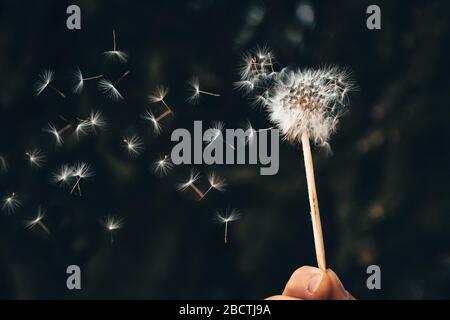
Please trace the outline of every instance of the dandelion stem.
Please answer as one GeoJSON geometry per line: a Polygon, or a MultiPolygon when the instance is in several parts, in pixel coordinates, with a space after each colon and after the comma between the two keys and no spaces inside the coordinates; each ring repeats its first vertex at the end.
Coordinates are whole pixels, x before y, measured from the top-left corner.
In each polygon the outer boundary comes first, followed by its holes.
{"type": "Polygon", "coordinates": [[[42,221],[38,221],[37,224],[48,234],[50,234],[50,231],[47,227],[42,221]]]}
{"type": "Polygon", "coordinates": [[[62,135],[65,131],[69,130],[73,125],[74,124],[69,123],[57,132],[59,134],[57,135],[62,135]]]}
{"type": "Polygon", "coordinates": [[[204,194],[197,186],[196,187],[194,183],[191,183],[190,186],[199,197],[199,201],[200,200],[205,196],[205,192],[204,194]]]}
{"type": "Polygon", "coordinates": [[[311,215],[314,239],[316,255],[317,260],[319,268],[324,271],[326,270],[326,263],[325,252],[322,229],[317,195],[314,174],[314,170],[310,144],[309,137],[307,133],[303,133],[301,137],[304,157],[305,168],[306,174],[311,215]]]}
{"type": "Polygon", "coordinates": [[[199,90],[198,91],[198,92],[204,94],[217,97],[220,97],[221,95],[217,93],[213,93],[205,91],[199,90]]]}
{"type": "Polygon", "coordinates": [[[165,107],[166,107],[168,111],[170,111],[171,114],[172,112],[172,111],[170,107],[168,105],[164,100],[163,98],[161,101],[165,107]]]}
{"type": "Polygon", "coordinates": [[[66,98],[65,94],[64,93],[53,86],[49,84],[48,85],[49,89],[50,88],[59,94],[61,97],[66,98]]]}
{"type": "Polygon", "coordinates": [[[83,81],[87,81],[101,78],[105,75],[102,74],[100,75],[95,76],[84,78],[83,77],[83,81]]]}
{"type": "Polygon", "coordinates": [[[168,116],[173,113],[172,112],[169,108],[168,110],[165,111],[155,119],[155,122],[158,122],[167,116],[168,116]]]}
{"type": "Polygon", "coordinates": [[[228,226],[228,222],[229,221],[225,222],[225,226],[224,237],[224,244],[227,244],[227,240],[228,226]]]}
{"type": "Polygon", "coordinates": [[[115,86],[124,78],[132,71],[128,70],[126,71],[115,81],[114,86],[115,86]]]}

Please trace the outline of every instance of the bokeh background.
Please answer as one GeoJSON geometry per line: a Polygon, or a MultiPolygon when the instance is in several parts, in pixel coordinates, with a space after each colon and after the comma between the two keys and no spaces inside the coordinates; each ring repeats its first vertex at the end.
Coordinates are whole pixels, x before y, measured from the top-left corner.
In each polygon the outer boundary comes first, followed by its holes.
{"type": "Polygon", "coordinates": [[[226,193],[212,193],[200,203],[189,193],[176,192],[174,184],[185,177],[190,167],[179,167],[163,180],[153,175],[148,166],[159,154],[171,151],[170,133],[178,127],[192,128],[193,120],[223,120],[228,128],[240,127],[249,119],[256,129],[269,126],[264,114],[252,108],[249,101],[233,89],[242,52],[267,43],[275,52],[280,66],[307,67],[334,64],[349,67],[359,88],[351,97],[351,106],[332,142],[333,156],[314,150],[318,190],[329,266],[339,274],[348,290],[360,299],[450,298],[449,132],[450,8],[449,1],[375,1],[382,8],[382,31],[369,31],[366,27],[366,9],[373,1],[147,1],[0,1],[0,154],[7,159],[10,171],[0,174],[0,194],[16,191],[24,203],[14,215],[0,215],[0,297],[9,299],[110,298],[192,299],[201,298],[228,299],[261,298],[281,292],[291,273],[299,266],[316,264],[301,148],[283,142],[280,148],[280,172],[274,176],[259,176],[259,166],[197,166],[201,173],[215,170],[229,182],[226,193]],[[42,131],[49,121],[61,125],[60,115],[70,119],[87,116],[91,108],[102,111],[108,120],[108,131],[80,139],[66,137],[64,147],[56,148],[50,135],[42,131]],[[83,185],[84,196],[75,197],[48,182],[52,172],[62,163],[71,163],[84,160],[93,166],[97,176],[83,185]],[[149,105],[146,97],[158,83],[171,88],[166,100],[175,108],[175,118],[167,123],[163,134],[156,137],[139,116],[149,105]],[[71,95],[72,71],[78,65],[86,75],[103,73],[113,80],[128,68],[132,73],[118,85],[125,99],[117,103],[99,93],[96,82],[87,82],[81,95],[71,95]],[[48,90],[37,98],[32,91],[38,75],[45,67],[55,70],[55,85],[69,94],[65,100],[48,90]],[[198,74],[205,89],[222,93],[220,99],[203,96],[198,106],[187,104],[186,81],[198,74]],[[214,211],[231,207],[241,210],[243,219],[230,225],[230,244],[223,245],[223,226],[214,223],[214,211]],[[121,146],[122,136],[136,132],[145,140],[146,150],[136,161],[128,158],[121,146]],[[39,230],[25,230],[24,221],[35,214],[39,204],[48,209],[45,222],[52,231],[49,237],[39,230]],[[110,213],[122,217],[125,223],[112,244],[98,221],[110,213]],[[119,48],[131,55],[128,64],[105,61],[101,53],[112,48],[112,30],[116,29],[119,48]],[[24,154],[26,148],[41,147],[48,159],[42,170],[31,170],[24,154]],[[66,9],[69,4],[78,4],[82,11],[82,31],[69,31],[66,27],[66,9]],[[82,268],[82,291],[66,290],[66,267],[75,263],[82,268]],[[366,267],[372,264],[381,266],[382,290],[369,291],[366,286],[366,267]]]}

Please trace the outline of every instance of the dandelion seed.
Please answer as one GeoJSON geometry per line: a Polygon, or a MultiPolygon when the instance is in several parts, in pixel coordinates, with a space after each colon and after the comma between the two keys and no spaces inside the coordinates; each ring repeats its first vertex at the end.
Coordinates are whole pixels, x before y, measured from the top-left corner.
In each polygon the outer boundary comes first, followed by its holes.
{"type": "Polygon", "coordinates": [[[200,201],[205,195],[195,184],[196,181],[200,178],[200,174],[195,171],[196,170],[191,170],[190,175],[188,180],[184,182],[182,182],[177,185],[177,189],[181,191],[184,191],[190,188],[195,192],[199,199],[200,201]]]}
{"type": "Polygon", "coordinates": [[[43,220],[45,216],[45,210],[40,207],[39,206],[38,211],[36,216],[34,219],[27,221],[26,220],[26,225],[25,225],[27,229],[33,229],[36,225],[43,229],[47,234],[50,234],[50,231],[48,227],[44,224],[43,220]]]}
{"type": "Polygon", "coordinates": [[[224,235],[224,243],[227,244],[228,242],[228,224],[231,222],[239,220],[241,217],[241,215],[238,210],[232,209],[234,210],[227,210],[227,211],[223,213],[219,212],[216,212],[216,217],[218,222],[221,223],[225,224],[224,235]]]}
{"type": "Polygon", "coordinates": [[[123,227],[123,221],[121,218],[117,218],[112,216],[109,216],[102,221],[101,222],[102,224],[105,229],[110,235],[111,244],[115,243],[114,242],[114,233],[116,232],[123,227]]]}
{"type": "Polygon", "coordinates": [[[83,77],[83,75],[80,69],[78,67],[74,74],[74,77],[76,82],[73,88],[73,93],[79,93],[83,90],[84,86],[84,81],[88,81],[98,79],[103,77],[103,74],[94,76],[87,77],[83,77]]]}
{"type": "Polygon", "coordinates": [[[153,103],[160,102],[164,101],[164,99],[168,93],[168,89],[166,87],[162,86],[157,86],[153,93],[149,95],[149,101],[153,103]]]}
{"type": "Polygon", "coordinates": [[[92,131],[96,132],[96,130],[105,128],[107,124],[103,117],[102,112],[98,111],[91,111],[90,116],[88,122],[92,131]]]}
{"type": "Polygon", "coordinates": [[[114,82],[114,86],[117,86],[122,80],[123,79],[130,74],[130,72],[132,71],[128,70],[126,71],[114,82]]]}
{"type": "Polygon", "coordinates": [[[156,118],[151,110],[146,110],[144,114],[142,115],[142,119],[143,119],[150,122],[153,126],[153,129],[155,134],[159,134],[161,131],[161,127],[160,120],[166,116],[166,114],[164,113],[157,117],[156,118]]]}
{"type": "Polygon", "coordinates": [[[144,144],[139,136],[135,135],[133,135],[129,137],[125,137],[123,140],[124,146],[128,152],[129,156],[133,158],[139,156],[144,149],[144,144]]]}
{"type": "Polygon", "coordinates": [[[213,142],[217,140],[221,140],[223,142],[229,147],[234,150],[236,150],[234,146],[223,139],[223,135],[222,132],[224,128],[224,126],[223,122],[219,121],[213,123],[211,128],[208,129],[205,133],[205,140],[208,144],[207,143],[207,147],[210,147],[213,143],[213,142]]]}
{"type": "Polygon", "coordinates": [[[74,170],[69,165],[63,164],[52,176],[52,182],[53,182],[60,185],[61,186],[67,186],[73,178],[73,174],[74,170]]]}
{"type": "Polygon", "coordinates": [[[90,122],[85,120],[81,120],[77,125],[75,129],[75,133],[78,139],[81,136],[79,135],[83,135],[87,134],[91,127],[90,122]]]}
{"type": "Polygon", "coordinates": [[[166,154],[152,164],[154,165],[152,165],[154,173],[160,177],[167,175],[167,174],[174,166],[174,165],[171,161],[170,157],[167,155],[166,154]]]}
{"type": "Polygon", "coordinates": [[[7,172],[9,167],[8,168],[8,163],[5,157],[1,155],[0,156],[0,174],[6,173],[7,172]]]}
{"type": "Polygon", "coordinates": [[[70,194],[75,194],[77,191],[79,196],[83,195],[82,194],[81,189],[81,180],[89,178],[95,175],[94,171],[93,171],[89,165],[83,162],[79,162],[72,168],[71,177],[73,177],[76,181],[73,186],[71,190],[70,194]]]}
{"type": "Polygon", "coordinates": [[[212,96],[216,97],[220,97],[220,94],[216,93],[213,93],[201,90],[200,87],[199,82],[199,78],[197,77],[193,77],[189,82],[189,87],[192,94],[188,99],[189,102],[195,103],[197,102],[200,95],[201,94],[209,95],[212,96]]]}
{"type": "Polygon", "coordinates": [[[248,144],[252,143],[257,136],[258,133],[266,131],[270,131],[270,130],[274,129],[274,127],[270,127],[256,130],[256,129],[253,128],[251,123],[248,121],[246,126],[244,130],[246,133],[246,143],[248,144]]]}
{"type": "Polygon", "coordinates": [[[12,193],[4,198],[3,201],[2,210],[9,214],[13,213],[13,212],[21,206],[21,202],[15,192],[12,193]]]}
{"type": "Polygon", "coordinates": [[[54,125],[50,123],[48,126],[49,127],[43,130],[53,135],[55,139],[55,142],[57,146],[61,146],[63,144],[63,140],[62,136],[65,132],[71,128],[72,128],[73,124],[69,123],[61,129],[58,130],[54,125]]]}
{"type": "Polygon", "coordinates": [[[114,101],[121,100],[123,99],[123,97],[120,92],[119,92],[111,81],[110,81],[106,79],[101,79],[98,84],[99,90],[109,98],[114,101]]]}
{"type": "Polygon", "coordinates": [[[25,154],[29,161],[31,166],[41,167],[44,162],[45,164],[46,159],[42,152],[38,149],[33,149],[35,150],[27,151],[25,154]]]}
{"type": "Polygon", "coordinates": [[[52,70],[44,70],[39,76],[39,78],[36,84],[35,89],[36,95],[39,96],[47,87],[51,89],[60,95],[61,97],[66,98],[65,94],[50,84],[53,80],[54,74],[52,70]]]}
{"type": "Polygon", "coordinates": [[[225,180],[219,177],[213,172],[208,175],[208,179],[210,186],[204,193],[203,197],[205,197],[210,191],[214,189],[224,193],[226,185],[225,180]]]}
{"type": "Polygon", "coordinates": [[[117,50],[116,43],[116,35],[114,29],[113,32],[113,49],[109,51],[107,51],[103,53],[106,57],[111,58],[116,58],[122,63],[126,63],[128,58],[128,56],[125,52],[117,50]]]}

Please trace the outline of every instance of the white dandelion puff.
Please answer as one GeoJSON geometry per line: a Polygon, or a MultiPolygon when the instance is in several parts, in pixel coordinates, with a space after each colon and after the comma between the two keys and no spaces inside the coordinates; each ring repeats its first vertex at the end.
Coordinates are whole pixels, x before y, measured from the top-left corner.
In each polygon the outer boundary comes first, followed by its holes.
{"type": "Polygon", "coordinates": [[[112,35],[113,33],[113,46],[112,50],[104,52],[103,54],[107,57],[110,58],[116,58],[122,63],[126,63],[128,58],[128,57],[127,53],[123,52],[124,51],[117,50],[116,38],[116,34],[114,30],[113,29],[112,35]]]}
{"type": "Polygon", "coordinates": [[[163,86],[157,86],[155,90],[148,96],[150,102],[155,103],[164,101],[164,99],[168,93],[169,92],[168,88],[167,88],[163,86]]]}
{"type": "Polygon", "coordinates": [[[48,127],[43,130],[46,132],[52,134],[55,139],[55,142],[57,146],[61,146],[63,144],[63,140],[62,135],[67,131],[73,127],[73,124],[71,123],[66,124],[64,127],[58,130],[52,123],[49,123],[48,127]]]}
{"type": "Polygon", "coordinates": [[[192,103],[196,103],[201,94],[217,97],[220,97],[220,94],[206,91],[200,89],[199,79],[198,77],[194,77],[188,82],[189,90],[193,93],[189,96],[188,101],[192,103]]]}
{"type": "Polygon", "coordinates": [[[90,127],[93,132],[95,132],[99,129],[101,130],[105,128],[107,125],[106,120],[105,120],[101,111],[93,111],[93,109],[90,113],[90,116],[88,122],[90,127]]]}
{"type": "Polygon", "coordinates": [[[2,210],[9,214],[13,213],[14,212],[21,206],[21,202],[16,193],[14,192],[8,195],[3,199],[2,210]]]}
{"type": "Polygon", "coordinates": [[[81,120],[77,125],[75,128],[75,131],[74,131],[78,139],[81,135],[86,135],[90,129],[91,127],[90,122],[85,120],[81,120]]]}
{"type": "Polygon", "coordinates": [[[136,135],[132,135],[124,138],[123,139],[124,146],[128,153],[130,157],[134,158],[139,156],[145,148],[143,143],[140,137],[136,135]]]}
{"type": "Polygon", "coordinates": [[[114,233],[116,232],[123,227],[123,219],[114,217],[115,216],[109,216],[102,220],[101,223],[104,228],[104,230],[110,234],[111,245],[112,244],[114,243],[114,233]]]}
{"type": "Polygon", "coordinates": [[[109,98],[114,101],[121,100],[124,98],[112,82],[106,79],[101,79],[98,84],[98,86],[99,90],[109,98]]]}
{"type": "Polygon", "coordinates": [[[152,168],[154,173],[160,177],[166,176],[171,169],[173,169],[174,165],[168,155],[163,155],[165,156],[162,156],[153,163],[152,168]]]}
{"type": "Polygon", "coordinates": [[[235,221],[239,220],[241,217],[241,215],[239,211],[235,209],[231,209],[233,210],[228,210],[224,212],[220,212],[220,211],[216,212],[216,218],[219,223],[225,224],[224,233],[224,243],[227,244],[228,242],[228,224],[235,221]]]}
{"type": "Polygon", "coordinates": [[[39,78],[35,86],[35,92],[38,97],[46,88],[50,88],[51,89],[60,95],[61,97],[66,98],[65,94],[61,91],[59,90],[51,84],[53,80],[54,74],[55,73],[51,70],[44,70],[39,76],[39,78]]]}
{"type": "Polygon", "coordinates": [[[73,76],[75,81],[75,84],[72,89],[75,94],[79,93],[83,90],[84,86],[84,82],[87,81],[98,79],[103,77],[103,74],[98,75],[94,76],[84,77],[80,69],[78,67],[76,71],[75,71],[73,76]]]}
{"type": "Polygon", "coordinates": [[[82,195],[81,186],[81,181],[85,179],[87,179],[94,176],[95,172],[91,169],[90,165],[83,162],[79,162],[72,168],[71,177],[75,179],[76,180],[71,190],[70,194],[75,194],[76,192],[80,196],[82,195]]]}
{"type": "Polygon", "coordinates": [[[36,148],[37,149],[29,150],[31,151],[26,151],[25,154],[31,166],[40,167],[45,163],[46,159],[45,155],[42,152],[42,151],[36,148]]]}
{"type": "Polygon", "coordinates": [[[33,219],[26,221],[25,226],[28,229],[32,229],[36,226],[38,226],[48,234],[50,234],[50,231],[48,227],[44,224],[43,220],[45,217],[46,212],[45,211],[42,207],[39,207],[36,215],[33,219]]]}

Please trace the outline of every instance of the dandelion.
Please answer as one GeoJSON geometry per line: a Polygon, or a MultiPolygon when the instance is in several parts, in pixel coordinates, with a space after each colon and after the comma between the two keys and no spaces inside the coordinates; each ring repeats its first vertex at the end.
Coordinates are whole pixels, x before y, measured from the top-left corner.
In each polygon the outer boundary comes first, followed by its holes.
{"type": "Polygon", "coordinates": [[[54,74],[52,70],[44,70],[39,76],[39,78],[36,84],[35,89],[36,95],[39,96],[47,87],[51,89],[60,95],[61,97],[66,98],[65,94],[61,91],[54,87],[51,83],[53,80],[54,74]]]}
{"type": "Polygon", "coordinates": [[[239,220],[241,217],[241,215],[239,211],[235,209],[231,210],[227,210],[227,211],[223,213],[219,212],[216,213],[216,218],[219,223],[221,223],[225,224],[224,233],[224,243],[227,244],[228,242],[228,224],[231,222],[239,220]]]}
{"type": "Polygon", "coordinates": [[[75,194],[77,191],[79,196],[83,195],[82,194],[81,189],[81,180],[89,178],[95,175],[94,171],[93,171],[89,165],[83,162],[79,162],[72,168],[71,177],[72,177],[76,180],[75,183],[72,188],[70,194],[75,194]]]}
{"type": "Polygon", "coordinates": [[[164,155],[154,162],[152,166],[153,170],[154,173],[160,177],[167,175],[167,174],[174,166],[174,165],[171,161],[170,157],[168,155],[164,155]]]}
{"type": "Polygon", "coordinates": [[[78,67],[74,74],[74,77],[76,82],[73,88],[73,93],[78,93],[82,91],[84,87],[84,82],[87,81],[98,79],[103,77],[103,74],[98,75],[94,76],[84,77],[80,69],[78,67]]]}
{"type": "Polygon", "coordinates": [[[207,92],[200,89],[199,78],[197,77],[193,77],[188,83],[190,91],[192,92],[192,95],[187,100],[193,103],[196,103],[201,94],[203,94],[216,97],[220,97],[220,94],[216,93],[207,92]]]}
{"type": "Polygon", "coordinates": [[[107,51],[103,53],[106,57],[111,58],[116,58],[122,63],[126,63],[128,58],[128,56],[125,52],[117,50],[116,41],[116,35],[114,29],[113,32],[113,49],[109,51],[107,51]]]}
{"type": "Polygon", "coordinates": [[[95,132],[99,129],[103,129],[105,128],[107,124],[102,114],[102,112],[98,111],[91,111],[90,115],[89,120],[87,120],[90,126],[90,129],[94,132],[95,132]]]}
{"type": "Polygon", "coordinates": [[[149,109],[142,117],[144,119],[149,121],[153,124],[155,133],[160,133],[161,130],[160,121],[169,116],[174,114],[172,108],[168,105],[164,99],[168,93],[168,89],[163,86],[157,86],[153,93],[149,95],[149,101],[152,103],[156,103],[161,102],[165,109],[161,114],[155,117],[149,109]]]}
{"type": "Polygon", "coordinates": [[[39,206],[38,211],[36,217],[33,219],[28,221],[27,220],[25,225],[27,229],[32,229],[36,226],[38,226],[44,230],[47,234],[50,234],[50,231],[48,227],[44,224],[43,220],[45,216],[45,210],[44,210],[40,207],[39,206]]]}
{"type": "Polygon", "coordinates": [[[42,152],[38,149],[36,149],[29,151],[25,152],[25,154],[31,166],[41,167],[43,163],[45,163],[46,158],[45,157],[42,152]]]}
{"type": "Polygon", "coordinates": [[[0,174],[6,173],[7,172],[9,167],[8,168],[8,163],[6,159],[3,155],[0,155],[0,174]]]}
{"type": "Polygon", "coordinates": [[[224,128],[224,126],[223,122],[219,121],[213,123],[211,128],[208,129],[205,133],[205,140],[208,144],[207,147],[211,146],[215,140],[220,140],[223,142],[229,147],[235,151],[235,147],[231,144],[223,139],[223,135],[222,132],[224,128]]]}
{"type": "Polygon", "coordinates": [[[9,214],[13,213],[13,212],[21,206],[21,202],[18,198],[17,194],[14,192],[4,198],[3,201],[2,210],[9,214]]]}
{"type": "Polygon", "coordinates": [[[52,182],[53,182],[60,185],[61,186],[68,186],[73,177],[73,173],[75,171],[69,165],[65,164],[64,164],[52,175],[52,182]]]}
{"type": "Polygon", "coordinates": [[[348,93],[354,88],[348,72],[337,67],[324,67],[317,69],[293,70],[283,69],[279,72],[275,72],[269,65],[273,66],[272,55],[265,51],[260,55],[253,57],[251,62],[245,55],[246,70],[241,69],[241,81],[251,81],[265,88],[263,94],[265,101],[264,106],[269,115],[269,119],[278,127],[286,140],[294,144],[298,143],[302,144],[313,230],[316,254],[319,268],[326,270],[325,252],[315,180],[310,141],[329,150],[329,139],[336,130],[338,120],[343,113],[346,106],[348,93]]]}
{"type": "Polygon", "coordinates": [[[123,227],[123,220],[120,218],[116,218],[112,216],[108,216],[108,217],[101,221],[101,223],[105,229],[110,235],[111,244],[115,243],[114,242],[114,233],[116,232],[123,227]]]}
{"type": "Polygon", "coordinates": [[[128,152],[129,156],[133,158],[139,156],[144,149],[144,144],[139,136],[135,135],[134,135],[127,137],[123,138],[124,147],[125,147],[128,152]]]}
{"type": "Polygon", "coordinates": [[[90,122],[85,120],[81,120],[77,125],[75,129],[75,133],[78,139],[81,136],[79,135],[83,135],[87,134],[87,133],[91,126],[90,127],[90,122]]]}
{"type": "Polygon", "coordinates": [[[200,201],[205,195],[205,193],[200,190],[196,185],[195,182],[200,178],[200,174],[193,170],[191,170],[189,178],[187,181],[179,183],[176,188],[181,191],[184,191],[190,188],[195,192],[199,199],[200,201]]]}

